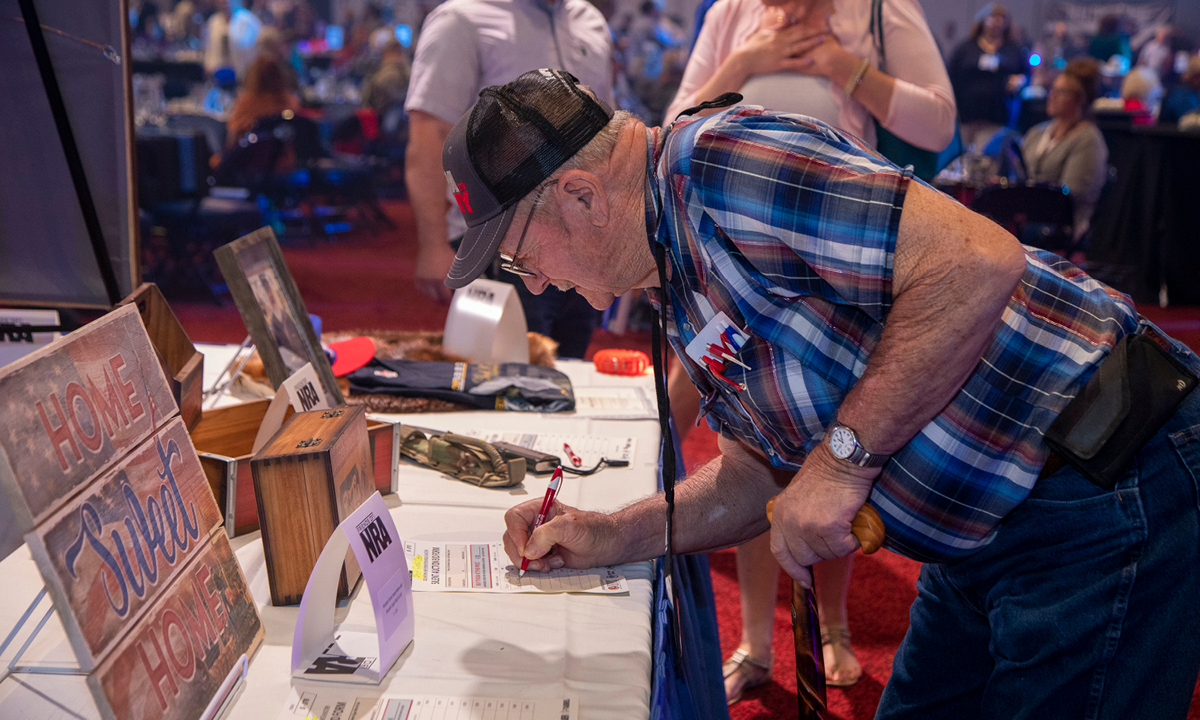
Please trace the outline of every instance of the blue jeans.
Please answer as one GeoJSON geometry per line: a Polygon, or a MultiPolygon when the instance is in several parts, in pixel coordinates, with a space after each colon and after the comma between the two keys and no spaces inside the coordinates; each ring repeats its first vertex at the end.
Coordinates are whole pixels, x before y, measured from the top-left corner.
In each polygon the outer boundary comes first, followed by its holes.
{"type": "MultiPolygon", "coordinates": [[[[1200,665],[1200,387],[1145,446],[1111,493],[1100,489],[1069,465],[1037,483],[1029,497],[1004,518],[992,543],[965,559],[953,563],[924,565],[918,581],[918,596],[910,611],[910,627],[895,657],[893,672],[877,711],[876,720],[1002,718],[1091,719],[1186,718],[1200,665]]],[[[1175,354],[1196,373],[1200,361],[1180,344],[1175,354]]]]}

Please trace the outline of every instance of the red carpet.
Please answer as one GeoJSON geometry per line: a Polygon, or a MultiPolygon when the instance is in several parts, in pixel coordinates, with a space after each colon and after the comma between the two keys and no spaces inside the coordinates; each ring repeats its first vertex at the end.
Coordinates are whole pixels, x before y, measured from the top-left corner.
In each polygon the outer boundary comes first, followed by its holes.
{"type": "MultiPolygon", "coordinates": [[[[284,244],[284,255],[310,313],[321,316],[325,331],[371,328],[388,329],[441,329],[447,309],[419,295],[413,288],[415,237],[411,210],[406,203],[388,203],[384,206],[401,230],[372,236],[361,232],[339,237],[336,244],[320,240],[284,244]]],[[[890,672],[893,655],[907,628],[907,610],[915,595],[914,586],[919,566],[892,553],[857,557],[848,605],[856,653],[865,670],[863,679],[849,689],[829,689],[830,716],[839,720],[866,720],[872,716],[890,672]]],[[[796,717],[795,670],[788,603],[791,581],[781,578],[774,639],[774,681],[746,693],[745,699],[730,710],[733,720],[796,717]]],[[[207,301],[184,301],[172,298],[172,306],[194,342],[240,342],[247,333],[231,300],[222,309],[207,301]]],[[[710,555],[723,657],[731,654],[740,638],[741,624],[733,551],[724,551],[710,555]]],[[[1200,348],[1200,308],[1140,307],[1141,312],[1193,348],[1200,348]]],[[[684,442],[684,455],[689,469],[718,454],[714,434],[705,427],[695,429],[684,442]]],[[[590,348],[625,347],[649,350],[648,335],[615,336],[598,331],[590,348]]],[[[1188,714],[1189,720],[1200,720],[1200,686],[1188,714]]]]}

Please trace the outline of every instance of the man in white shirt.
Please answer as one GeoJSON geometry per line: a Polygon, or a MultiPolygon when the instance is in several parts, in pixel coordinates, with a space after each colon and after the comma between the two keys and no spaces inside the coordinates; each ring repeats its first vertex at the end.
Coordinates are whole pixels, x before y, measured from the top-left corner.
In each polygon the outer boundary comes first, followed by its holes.
{"type": "MultiPolygon", "coordinates": [[[[449,0],[435,9],[426,20],[419,36],[405,108],[410,114],[409,140],[406,157],[406,181],[417,224],[419,247],[416,271],[417,287],[423,294],[447,303],[451,293],[443,283],[455,255],[450,242],[461,237],[467,228],[448,188],[441,162],[442,148],[452,126],[472,107],[483,87],[504,84],[533,69],[551,67],[564,69],[595,90],[599,97],[612,105],[611,34],[602,14],[585,0],[449,0]]],[[[597,314],[573,290],[533,296],[520,282],[516,283],[531,330],[551,336],[560,343],[560,356],[583,356],[597,314]]]]}

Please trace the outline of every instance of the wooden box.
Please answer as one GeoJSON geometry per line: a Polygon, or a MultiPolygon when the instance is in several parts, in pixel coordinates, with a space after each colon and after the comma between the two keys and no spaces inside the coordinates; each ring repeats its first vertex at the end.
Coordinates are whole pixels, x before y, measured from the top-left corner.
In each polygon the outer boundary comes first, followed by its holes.
{"type": "MultiPolygon", "coordinates": [[[[250,466],[254,440],[269,405],[270,400],[259,400],[205,411],[201,421],[191,432],[193,442],[200,456],[200,461],[213,493],[223,512],[226,532],[230,538],[257,531],[259,527],[257,504],[250,466]]],[[[397,485],[399,458],[399,423],[367,419],[367,431],[373,460],[375,488],[382,494],[395,493],[397,485]]]]}
{"type": "MultiPolygon", "coordinates": [[[[301,600],[311,572],[326,543],[339,524],[375,492],[364,408],[347,407],[333,410],[317,410],[292,416],[279,431],[251,460],[251,465],[273,606],[298,604],[301,600]]],[[[338,598],[345,597],[352,591],[361,575],[355,555],[348,553],[339,581],[338,598]]]]}
{"type": "Polygon", "coordinates": [[[203,372],[203,355],[197,351],[174,313],[156,285],[152,283],[143,283],[117,306],[132,304],[136,306],[166,376],[182,417],[190,431],[200,422],[202,416],[203,372]]]}

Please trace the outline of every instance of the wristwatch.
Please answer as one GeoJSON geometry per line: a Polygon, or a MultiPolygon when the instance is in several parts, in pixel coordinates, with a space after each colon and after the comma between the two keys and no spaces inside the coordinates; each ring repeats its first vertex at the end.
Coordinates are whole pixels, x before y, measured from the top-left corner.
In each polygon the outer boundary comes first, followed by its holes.
{"type": "Polygon", "coordinates": [[[881,467],[890,459],[890,455],[874,454],[870,453],[862,447],[854,430],[845,425],[836,422],[830,428],[827,434],[827,443],[830,450],[836,458],[847,461],[859,467],[870,468],[881,467]]]}

